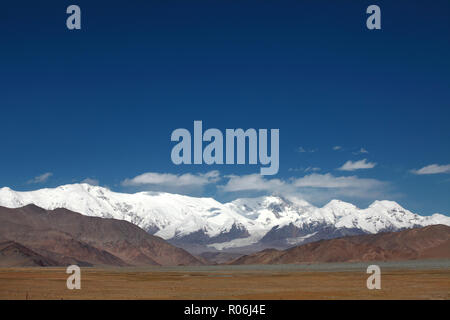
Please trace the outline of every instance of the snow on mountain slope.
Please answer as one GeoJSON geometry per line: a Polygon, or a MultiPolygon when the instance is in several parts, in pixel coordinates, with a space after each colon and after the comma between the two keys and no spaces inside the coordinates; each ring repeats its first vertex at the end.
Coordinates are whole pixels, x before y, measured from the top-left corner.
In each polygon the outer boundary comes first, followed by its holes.
{"type": "Polygon", "coordinates": [[[299,204],[279,196],[264,196],[266,197],[250,198],[246,198],[238,199],[232,202],[225,204],[229,209],[253,221],[265,229],[275,227],[273,226],[287,224],[298,219],[300,215],[311,211],[315,207],[306,202],[299,204]]]}
{"type": "Polygon", "coordinates": [[[167,239],[192,233],[202,229],[208,236],[212,237],[230,230],[234,224],[252,226],[252,222],[227,208],[222,204],[211,198],[198,198],[166,193],[142,192],[134,194],[116,193],[105,188],[84,184],[62,185],[54,189],[44,189],[28,192],[16,192],[8,188],[0,188],[0,205],[11,208],[17,208],[31,203],[43,208],[50,210],[57,208],[64,208],[90,216],[119,219],[131,222],[150,232],[167,239]]]}
{"type": "Polygon", "coordinates": [[[450,217],[438,214],[430,216],[420,216],[405,209],[395,202],[389,201],[376,201],[366,209],[360,209],[353,205],[337,200],[333,200],[322,208],[315,207],[301,199],[272,196],[238,199],[229,203],[223,204],[211,198],[199,198],[167,193],[145,192],[130,194],[113,192],[106,188],[84,184],[63,185],[53,189],[43,189],[27,192],[17,192],[7,188],[0,189],[0,206],[15,208],[30,204],[34,204],[45,209],[64,208],[90,216],[125,220],[135,224],[151,233],[168,240],[174,241],[187,249],[200,243],[206,248],[214,248],[219,250],[252,246],[264,242],[263,246],[270,246],[276,244],[281,247],[324,238],[340,236],[344,234],[373,233],[436,224],[450,225],[450,217]]]}
{"type": "Polygon", "coordinates": [[[334,224],[338,227],[355,227],[363,230],[369,233],[377,233],[381,231],[399,230],[400,229],[437,224],[444,224],[448,225],[450,222],[450,218],[446,216],[438,214],[431,216],[421,216],[413,213],[405,209],[395,202],[393,201],[375,201],[367,209],[358,210],[359,214],[347,214],[334,224]]]}

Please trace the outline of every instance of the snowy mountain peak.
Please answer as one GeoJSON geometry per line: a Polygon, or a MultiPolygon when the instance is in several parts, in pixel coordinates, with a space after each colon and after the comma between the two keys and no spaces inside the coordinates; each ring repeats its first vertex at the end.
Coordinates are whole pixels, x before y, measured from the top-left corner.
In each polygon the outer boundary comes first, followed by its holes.
{"type": "Polygon", "coordinates": [[[405,211],[405,209],[396,202],[395,201],[383,200],[376,200],[368,207],[371,208],[377,208],[387,210],[401,210],[405,211]]]}
{"type": "Polygon", "coordinates": [[[358,208],[354,205],[350,203],[345,202],[340,200],[335,199],[333,200],[332,200],[323,207],[324,208],[334,209],[339,210],[358,210],[358,208]]]}
{"type": "Polygon", "coordinates": [[[7,187],[0,189],[0,206],[15,208],[30,204],[34,204],[45,209],[65,208],[85,215],[126,220],[139,226],[148,232],[169,240],[188,249],[192,246],[221,249],[246,247],[258,244],[269,247],[281,247],[296,243],[349,234],[372,233],[388,230],[394,230],[434,224],[443,224],[450,225],[450,217],[438,214],[424,217],[411,212],[392,201],[376,201],[365,209],[360,209],[353,205],[339,200],[332,200],[322,208],[318,208],[301,199],[276,195],[254,198],[241,198],[228,203],[222,203],[212,198],[200,198],[183,195],[159,192],[142,192],[131,194],[114,192],[106,188],[82,183],[19,193],[7,187]]]}

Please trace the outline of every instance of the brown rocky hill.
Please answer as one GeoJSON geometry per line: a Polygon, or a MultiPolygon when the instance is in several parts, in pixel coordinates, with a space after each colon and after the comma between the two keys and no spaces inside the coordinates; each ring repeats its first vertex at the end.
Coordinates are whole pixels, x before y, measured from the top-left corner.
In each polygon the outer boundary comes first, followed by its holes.
{"type": "Polygon", "coordinates": [[[5,266],[9,265],[16,266],[22,258],[24,265],[33,265],[33,261],[38,261],[34,265],[62,265],[77,264],[81,266],[103,265],[118,266],[178,265],[199,265],[203,263],[183,249],[175,247],[159,237],[153,236],[136,226],[126,221],[85,216],[65,209],[45,210],[33,205],[29,205],[24,207],[15,209],[0,207],[0,242],[5,243],[5,246],[0,253],[0,265],[5,266]],[[15,248],[12,252],[7,250],[7,243],[15,248]]]}
{"type": "Polygon", "coordinates": [[[49,266],[58,266],[57,262],[42,256],[31,250],[25,247],[20,244],[13,241],[6,241],[0,243],[0,267],[14,267],[49,266]]]}
{"type": "Polygon", "coordinates": [[[323,240],[295,247],[285,250],[267,249],[254,254],[243,256],[229,263],[232,264],[285,264],[308,263],[345,262],[370,261],[386,261],[428,259],[446,259],[450,258],[450,227],[443,225],[434,225],[425,227],[405,230],[397,232],[393,232],[370,235],[349,236],[330,240],[323,240]]]}

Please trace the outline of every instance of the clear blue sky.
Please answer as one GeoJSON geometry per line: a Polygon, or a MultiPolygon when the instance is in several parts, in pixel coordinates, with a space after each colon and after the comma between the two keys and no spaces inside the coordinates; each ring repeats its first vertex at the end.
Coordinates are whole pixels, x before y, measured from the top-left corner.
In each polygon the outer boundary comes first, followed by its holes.
{"type": "MultiPolygon", "coordinates": [[[[175,166],[170,159],[170,133],[177,128],[192,128],[193,120],[202,120],[206,128],[280,128],[280,170],[277,176],[265,178],[266,188],[255,193],[288,190],[297,190],[319,206],[335,196],[364,207],[379,198],[395,200],[408,209],[424,214],[439,212],[450,215],[450,176],[447,167],[450,163],[450,4],[449,0],[423,1],[169,1],[75,1],[3,2],[0,13],[0,94],[1,124],[0,185],[19,190],[30,190],[93,179],[113,190],[131,192],[137,189],[170,189],[170,181],[161,186],[153,185],[127,186],[122,182],[145,173],[168,174],[176,184],[177,175],[190,174],[197,177],[212,170],[220,171],[219,181],[206,185],[192,193],[228,199],[242,194],[226,192],[216,185],[226,185],[230,175],[238,177],[259,173],[259,166],[175,166]],[[82,11],[82,31],[68,31],[65,25],[66,9],[69,4],[78,4],[82,11]],[[370,31],[365,28],[366,7],[378,3],[382,12],[382,30],[370,31]],[[351,171],[336,170],[348,161],[356,162],[364,159],[375,167],[351,171]],[[441,174],[416,174],[410,171],[437,164],[441,174]],[[332,186],[334,181],[348,181],[341,178],[350,177],[351,187],[332,186]],[[308,176],[318,182],[317,189],[305,182],[308,176]],[[303,187],[292,187],[296,178],[303,187]],[[53,174],[41,179],[34,178],[45,173],[53,174]]],[[[256,192],[249,190],[241,193],[248,195],[256,192]]]]}

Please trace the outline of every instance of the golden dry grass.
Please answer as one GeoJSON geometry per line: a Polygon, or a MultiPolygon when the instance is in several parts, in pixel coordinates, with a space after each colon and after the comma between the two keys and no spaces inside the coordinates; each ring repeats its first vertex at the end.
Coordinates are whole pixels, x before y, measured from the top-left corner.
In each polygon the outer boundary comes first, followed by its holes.
{"type": "Polygon", "coordinates": [[[0,269],[0,299],[201,299],[449,299],[450,283],[450,270],[443,269],[429,270],[390,270],[382,272],[382,290],[368,290],[365,283],[368,276],[363,269],[361,272],[352,271],[330,272],[302,271],[211,271],[171,271],[85,268],[82,271],[82,290],[67,290],[66,281],[68,276],[63,268],[17,268],[15,269],[0,269]]]}

